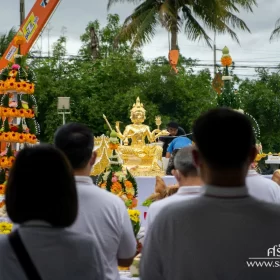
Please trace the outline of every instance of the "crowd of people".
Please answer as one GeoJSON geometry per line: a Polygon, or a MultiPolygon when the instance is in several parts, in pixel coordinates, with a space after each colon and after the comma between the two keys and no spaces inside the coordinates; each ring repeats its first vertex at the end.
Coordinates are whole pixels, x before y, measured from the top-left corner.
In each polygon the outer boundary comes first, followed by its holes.
{"type": "MultiPolygon", "coordinates": [[[[280,275],[280,248],[280,187],[271,180],[262,177],[251,168],[257,153],[254,133],[249,119],[241,113],[225,108],[220,108],[209,111],[198,118],[193,127],[193,139],[195,145],[177,149],[172,172],[179,185],[178,192],[152,204],[147,214],[147,225],[140,265],[140,280],[200,280],[279,279],[280,275]]],[[[16,226],[10,235],[0,236],[0,280],[57,280],[86,279],[115,280],[119,279],[118,266],[130,266],[136,254],[136,241],[125,205],[120,198],[94,185],[89,175],[96,158],[92,133],[84,124],[70,123],[59,128],[54,137],[54,145],[42,144],[23,149],[18,154],[8,180],[6,194],[6,204],[9,217],[16,226]]]]}

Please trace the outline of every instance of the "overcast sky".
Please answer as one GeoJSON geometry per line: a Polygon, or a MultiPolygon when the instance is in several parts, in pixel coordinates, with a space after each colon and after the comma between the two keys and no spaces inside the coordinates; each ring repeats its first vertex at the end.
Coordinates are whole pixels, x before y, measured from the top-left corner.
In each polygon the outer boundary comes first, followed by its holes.
{"type": "MultiPolygon", "coordinates": [[[[222,48],[226,45],[229,47],[231,55],[236,64],[236,68],[235,73],[242,78],[246,76],[252,77],[255,73],[253,69],[238,68],[238,66],[275,66],[280,64],[280,40],[270,43],[269,38],[276,21],[280,16],[280,0],[258,0],[258,7],[254,9],[254,14],[250,14],[243,12],[239,15],[248,25],[252,33],[236,31],[241,42],[241,46],[232,41],[230,37],[226,35],[217,37],[217,47],[222,48]]],[[[63,28],[67,30],[66,35],[68,39],[68,50],[69,54],[76,54],[80,46],[79,36],[83,33],[88,22],[98,19],[102,25],[106,24],[107,8],[107,0],[62,0],[61,3],[49,23],[50,29],[50,40],[52,44],[61,34],[63,28]]],[[[213,51],[202,42],[193,42],[184,38],[184,34],[180,34],[179,39],[179,44],[182,54],[187,57],[200,60],[202,64],[213,64],[213,51]]],[[[13,25],[18,27],[19,17],[19,0],[6,0],[0,11],[0,33],[8,31],[13,25]]],[[[150,44],[146,45],[143,49],[144,56],[148,59],[152,59],[158,56],[167,56],[168,52],[168,36],[165,30],[159,28],[157,34],[150,44]]],[[[116,13],[120,15],[122,21],[130,14],[134,6],[127,4],[120,4],[112,7],[109,13],[116,13]]],[[[26,0],[26,15],[36,1],[34,0],[26,0]]],[[[43,35],[43,51],[47,51],[47,32],[45,31],[43,35]]],[[[216,56],[220,58],[222,52],[218,51],[216,56]]]]}

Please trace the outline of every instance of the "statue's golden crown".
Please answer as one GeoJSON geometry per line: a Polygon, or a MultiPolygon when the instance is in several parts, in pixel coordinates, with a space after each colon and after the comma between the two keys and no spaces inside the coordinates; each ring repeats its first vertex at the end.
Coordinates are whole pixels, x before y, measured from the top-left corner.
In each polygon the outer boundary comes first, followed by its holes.
{"type": "Polygon", "coordinates": [[[140,101],[140,98],[138,97],[137,96],[136,103],[134,103],[132,108],[131,111],[132,112],[141,110],[140,111],[146,112],[145,111],[147,110],[145,110],[143,105],[140,101]]]}

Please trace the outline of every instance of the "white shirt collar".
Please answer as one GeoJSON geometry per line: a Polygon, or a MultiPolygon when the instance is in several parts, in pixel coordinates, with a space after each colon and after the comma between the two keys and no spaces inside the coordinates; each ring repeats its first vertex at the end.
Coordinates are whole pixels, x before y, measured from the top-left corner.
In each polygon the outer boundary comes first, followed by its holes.
{"type": "Polygon", "coordinates": [[[249,195],[246,186],[234,187],[220,187],[207,185],[205,188],[204,195],[214,197],[228,198],[232,198],[245,197],[249,195]]]}
{"type": "Polygon", "coordinates": [[[177,194],[181,195],[194,194],[198,194],[202,192],[203,188],[200,186],[181,186],[180,188],[179,186],[179,190],[178,188],[177,194]]]}
{"type": "Polygon", "coordinates": [[[75,176],[75,179],[76,183],[80,183],[93,185],[93,183],[92,179],[88,176],[75,176]]]}
{"type": "Polygon", "coordinates": [[[51,227],[53,226],[49,223],[45,221],[41,220],[30,220],[32,221],[23,222],[25,223],[21,224],[21,226],[34,227],[51,227]]]}
{"type": "Polygon", "coordinates": [[[257,175],[261,175],[256,171],[257,170],[249,169],[247,175],[250,176],[257,175]]]}

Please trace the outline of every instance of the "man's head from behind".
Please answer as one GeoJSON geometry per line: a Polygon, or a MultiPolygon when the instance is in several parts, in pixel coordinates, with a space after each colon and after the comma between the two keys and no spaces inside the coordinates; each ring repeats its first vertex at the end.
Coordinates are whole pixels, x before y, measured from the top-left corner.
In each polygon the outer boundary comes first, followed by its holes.
{"type": "Polygon", "coordinates": [[[190,180],[195,180],[195,184],[197,185],[197,182],[199,178],[198,174],[197,169],[193,161],[193,157],[192,153],[194,147],[191,146],[180,149],[176,154],[174,160],[174,167],[173,174],[176,178],[179,184],[181,185],[185,185],[186,180],[188,180],[188,185],[192,184],[190,180]]]}
{"type": "Polygon", "coordinates": [[[89,173],[90,170],[95,161],[96,155],[93,151],[94,145],[93,134],[89,128],[82,124],[76,123],[69,123],[62,126],[56,131],[54,138],[54,143],[56,147],[63,151],[69,160],[72,166],[75,171],[87,169],[89,173]]]}
{"type": "Polygon", "coordinates": [[[171,122],[167,124],[167,130],[170,134],[172,136],[176,136],[178,131],[179,126],[178,123],[174,122],[171,122]]]}
{"type": "Polygon", "coordinates": [[[210,110],[210,111],[200,116],[196,121],[193,127],[193,135],[196,148],[193,152],[195,162],[201,171],[202,180],[206,174],[204,171],[208,170],[209,174],[215,172],[221,176],[230,172],[234,172],[236,177],[246,175],[249,166],[256,156],[255,137],[251,123],[247,116],[239,112],[225,108],[210,110]]]}

